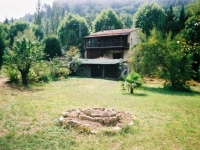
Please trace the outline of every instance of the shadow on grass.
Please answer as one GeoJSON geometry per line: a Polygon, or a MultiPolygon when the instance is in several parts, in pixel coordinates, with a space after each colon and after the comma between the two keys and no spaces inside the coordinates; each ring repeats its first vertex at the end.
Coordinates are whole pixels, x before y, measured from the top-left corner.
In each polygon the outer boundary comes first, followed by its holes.
{"type": "Polygon", "coordinates": [[[127,93],[123,93],[123,95],[125,95],[136,96],[140,97],[149,96],[145,93],[132,93],[134,94],[127,93]]]}
{"type": "Polygon", "coordinates": [[[142,89],[145,91],[149,91],[149,92],[161,94],[167,95],[171,95],[186,96],[191,96],[200,95],[200,92],[198,91],[187,90],[183,91],[168,89],[156,87],[143,87],[142,89]]]}
{"type": "Polygon", "coordinates": [[[35,85],[33,86],[36,87],[38,88],[35,88],[34,89],[32,85],[25,86],[21,84],[17,83],[9,82],[11,81],[6,81],[4,85],[8,87],[9,88],[14,91],[15,89],[15,91],[26,92],[34,92],[41,91],[44,89],[40,88],[37,87],[41,87],[45,85],[41,84],[35,85]]]}

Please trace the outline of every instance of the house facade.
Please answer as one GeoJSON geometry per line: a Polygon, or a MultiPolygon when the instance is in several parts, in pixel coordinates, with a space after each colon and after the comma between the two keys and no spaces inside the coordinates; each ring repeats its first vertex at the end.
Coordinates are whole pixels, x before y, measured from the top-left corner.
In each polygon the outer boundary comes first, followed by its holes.
{"type": "Polygon", "coordinates": [[[122,75],[121,74],[126,72],[128,71],[124,68],[120,70],[120,65],[127,60],[130,53],[131,46],[137,44],[139,40],[138,35],[138,29],[136,28],[132,28],[130,29],[122,29],[112,30],[100,31],[92,34],[88,36],[84,37],[86,51],[85,52],[85,59],[81,59],[82,66],[79,72],[80,77],[81,76],[91,77],[106,78],[118,78],[122,75]]]}

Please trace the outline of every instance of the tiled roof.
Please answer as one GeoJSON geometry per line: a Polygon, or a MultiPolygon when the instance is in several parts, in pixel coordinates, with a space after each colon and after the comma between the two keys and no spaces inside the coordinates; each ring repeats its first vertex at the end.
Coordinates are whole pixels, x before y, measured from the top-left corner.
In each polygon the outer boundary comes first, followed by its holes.
{"type": "Polygon", "coordinates": [[[121,62],[123,60],[117,59],[81,59],[81,63],[84,64],[106,64],[104,65],[109,64],[117,64],[121,62]]]}
{"type": "Polygon", "coordinates": [[[138,28],[131,28],[129,29],[124,29],[110,30],[101,31],[94,33],[93,33],[88,36],[84,37],[84,38],[99,37],[112,36],[123,35],[127,35],[131,33],[133,31],[137,29],[138,28]]]}

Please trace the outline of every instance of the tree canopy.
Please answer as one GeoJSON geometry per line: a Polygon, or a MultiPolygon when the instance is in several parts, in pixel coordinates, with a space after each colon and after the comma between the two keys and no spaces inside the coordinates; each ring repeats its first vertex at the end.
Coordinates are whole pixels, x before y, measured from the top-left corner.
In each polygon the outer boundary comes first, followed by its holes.
{"type": "Polygon", "coordinates": [[[124,24],[119,16],[111,9],[106,9],[108,10],[102,10],[100,14],[96,16],[95,20],[93,22],[93,31],[96,32],[97,32],[103,29],[103,30],[118,29],[123,28],[124,24]]]}
{"type": "Polygon", "coordinates": [[[51,36],[49,36],[44,39],[44,44],[45,46],[44,51],[46,54],[46,56],[45,56],[48,60],[53,58],[57,56],[61,56],[62,54],[61,48],[61,44],[59,38],[57,36],[53,35],[51,36]]]}
{"type": "Polygon", "coordinates": [[[138,8],[137,12],[134,14],[133,21],[133,26],[138,28],[142,28],[143,32],[148,36],[150,35],[150,32],[154,27],[160,30],[162,30],[165,19],[165,13],[162,7],[157,4],[153,3],[146,3],[144,4],[138,8]]]}
{"type": "Polygon", "coordinates": [[[167,39],[163,38],[162,34],[154,29],[151,33],[147,41],[138,45],[137,50],[133,52],[132,56],[133,58],[133,68],[138,72],[144,75],[155,75],[161,78],[165,79],[165,86],[171,86],[175,88],[182,89],[188,88],[187,81],[191,79],[192,75],[192,66],[193,60],[192,58],[193,54],[191,50],[192,48],[183,41],[181,40],[182,38],[178,36],[176,37],[172,40],[170,36],[167,39]]]}
{"type": "Polygon", "coordinates": [[[82,51],[83,43],[83,42],[80,36],[83,37],[88,35],[89,33],[88,26],[84,18],[81,17],[76,15],[70,14],[64,18],[60,24],[58,31],[58,35],[62,45],[63,46],[65,47],[65,50],[69,50],[70,46],[76,46],[80,48],[82,51]],[[76,41],[79,41],[79,43],[77,42],[76,41]],[[72,41],[73,39],[74,41],[72,41]]]}

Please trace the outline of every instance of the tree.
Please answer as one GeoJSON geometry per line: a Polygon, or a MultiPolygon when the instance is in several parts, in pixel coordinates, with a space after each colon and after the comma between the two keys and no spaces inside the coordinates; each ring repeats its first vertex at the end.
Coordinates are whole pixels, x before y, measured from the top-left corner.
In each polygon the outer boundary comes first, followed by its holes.
{"type": "Polygon", "coordinates": [[[47,55],[45,56],[48,60],[53,58],[57,56],[61,56],[62,54],[61,48],[61,44],[59,38],[57,36],[53,35],[51,36],[49,36],[44,39],[44,44],[45,46],[44,51],[47,55]]]}
{"type": "Polygon", "coordinates": [[[43,12],[42,8],[43,9],[42,5],[41,0],[38,0],[37,3],[35,16],[35,20],[34,23],[40,27],[41,27],[42,23],[43,12]]]}
{"type": "Polygon", "coordinates": [[[95,19],[92,24],[93,24],[93,31],[96,32],[103,30],[101,29],[105,30],[118,29],[120,29],[124,27],[124,24],[119,16],[117,16],[117,15],[112,9],[109,9],[105,10],[101,11],[101,12],[95,19]]]}
{"type": "Polygon", "coordinates": [[[6,38],[5,40],[6,36],[7,33],[6,32],[7,28],[6,25],[0,23],[0,71],[3,63],[3,60],[4,50],[6,47],[6,38]]]}
{"type": "Polygon", "coordinates": [[[172,32],[172,39],[175,35],[176,33],[177,35],[178,30],[179,32],[177,18],[174,13],[172,5],[170,5],[170,9],[166,11],[166,15],[165,22],[163,25],[164,27],[164,31],[166,35],[164,36],[168,36],[170,32],[171,34],[172,32]]]}
{"type": "Polygon", "coordinates": [[[29,24],[24,22],[18,21],[19,22],[15,22],[10,25],[10,28],[8,33],[8,37],[10,40],[9,45],[12,46],[13,46],[15,36],[16,37],[19,31],[20,32],[25,32],[23,31],[29,27],[29,24]]]}
{"type": "Polygon", "coordinates": [[[144,4],[138,8],[137,12],[134,14],[133,21],[133,26],[137,28],[142,28],[143,32],[148,36],[150,35],[150,31],[154,28],[158,28],[156,29],[161,30],[163,29],[163,25],[165,20],[165,15],[164,11],[162,7],[154,3],[146,3],[144,4]]]}
{"type": "Polygon", "coordinates": [[[183,4],[180,12],[178,23],[179,23],[179,29],[180,31],[184,29],[185,27],[185,23],[188,18],[188,17],[185,13],[185,9],[183,4]]]}
{"type": "Polygon", "coordinates": [[[5,55],[4,56],[5,61],[5,65],[10,66],[14,66],[21,74],[22,81],[23,85],[27,85],[28,83],[28,76],[30,69],[34,63],[38,62],[38,61],[42,60],[43,56],[43,48],[40,42],[36,39],[32,30],[30,29],[28,29],[23,32],[18,33],[18,36],[15,38],[13,46],[11,50],[7,51],[5,55]]]}
{"type": "Polygon", "coordinates": [[[69,50],[70,46],[77,46],[82,52],[82,54],[84,49],[83,46],[83,41],[82,37],[87,36],[89,33],[88,26],[84,18],[71,14],[70,14],[64,18],[60,24],[58,31],[58,35],[60,40],[63,47],[65,47],[65,50],[69,50]],[[74,40],[74,44],[73,42],[74,40]],[[79,42],[76,42],[77,41],[79,42]]]}
{"type": "Polygon", "coordinates": [[[191,79],[193,71],[192,69],[192,65],[193,61],[192,58],[193,54],[191,51],[192,48],[183,41],[182,38],[177,36],[172,40],[170,35],[167,39],[163,38],[162,34],[154,29],[151,33],[151,34],[147,41],[147,42],[140,43],[137,48],[132,55],[133,59],[132,64],[134,69],[138,72],[144,75],[152,75],[157,76],[165,80],[165,87],[167,86],[171,86],[178,89],[185,89],[189,88],[187,81],[191,79]]]}
{"type": "Polygon", "coordinates": [[[129,76],[124,76],[123,78],[125,82],[121,85],[123,86],[122,88],[126,90],[126,89],[131,93],[129,94],[133,94],[134,93],[134,89],[142,86],[142,80],[141,75],[133,71],[132,70],[130,74],[127,75],[129,76]]]}

